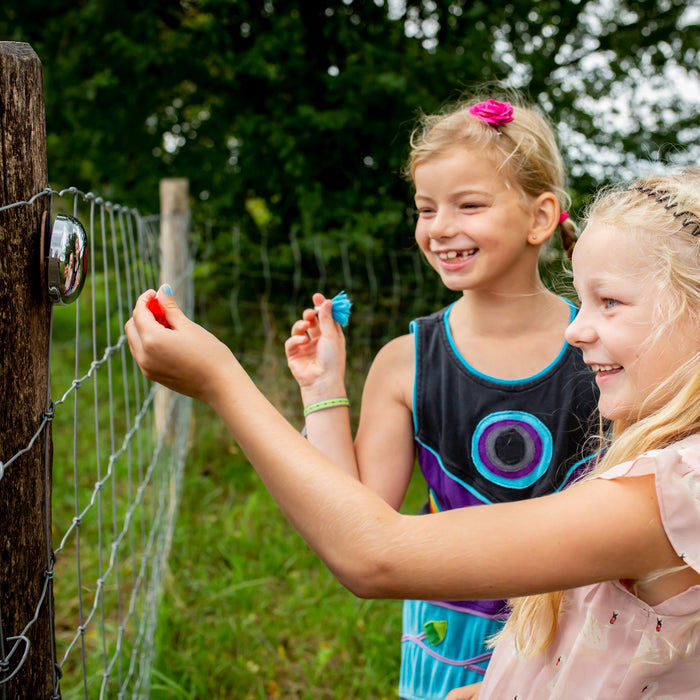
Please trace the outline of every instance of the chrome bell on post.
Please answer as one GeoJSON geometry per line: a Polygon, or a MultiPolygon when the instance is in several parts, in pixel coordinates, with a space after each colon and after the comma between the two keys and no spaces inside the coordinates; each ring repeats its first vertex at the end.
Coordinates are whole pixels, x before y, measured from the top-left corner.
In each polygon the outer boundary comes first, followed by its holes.
{"type": "Polygon", "coordinates": [[[87,273],[88,249],[88,241],[86,232],[81,222],[77,218],[64,214],[57,214],[52,229],[47,262],[47,280],[49,297],[55,303],[66,305],[73,303],[80,295],[87,273]]]}

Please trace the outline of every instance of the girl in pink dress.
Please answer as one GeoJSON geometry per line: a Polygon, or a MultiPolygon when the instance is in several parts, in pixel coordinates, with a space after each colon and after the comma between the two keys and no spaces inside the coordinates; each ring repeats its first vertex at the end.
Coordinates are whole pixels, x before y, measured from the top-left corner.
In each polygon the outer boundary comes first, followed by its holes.
{"type": "MultiPolygon", "coordinates": [[[[677,175],[643,179],[629,187],[603,193],[591,207],[587,225],[573,254],[574,283],[581,309],[567,331],[567,340],[581,349],[600,389],[599,412],[613,423],[612,435],[593,474],[562,492],[530,500],[466,508],[416,517],[399,514],[378,496],[330,462],[296,432],[255,387],[227,347],[181,313],[171,295],[159,294],[171,330],[160,326],[146,308],[152,289],[140,296],[126,330],[132,353],[148,378],[209,403],[226,422],[275,499],[294,525],[344,585],[361,597],[444,599],[512,598],[512,613],[499,639],[482,685],[451,691],[448,698],[601,700],[616,697],[697,700],[700,680],[700,169],[689,169],[677,175]]],[[[320,323],[333,324],[330,300],[319,310],[320,323]]]]}

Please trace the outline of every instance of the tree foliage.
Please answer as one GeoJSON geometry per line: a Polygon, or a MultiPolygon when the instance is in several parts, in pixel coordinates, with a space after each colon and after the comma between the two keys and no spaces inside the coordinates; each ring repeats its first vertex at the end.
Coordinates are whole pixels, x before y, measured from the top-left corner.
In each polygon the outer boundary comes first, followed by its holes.
{"type": "Polygon", "coordinates": [[[189,177],[196,210],[218,221],[236,221],[247,230],[263,231],[282,256],[291,232],[307,247],[317,242],[332,248],[345,239],[358,249],[380,251],[410,245],[411,190],[400,174],[416,112],[431,111],[485,81],[512,84],[540,104],[559,127],[575,201],[604,179],[626,173],[641,159],[662,161],[697,158],[696,151],[677,152],[677,144],[688,147],[698,139],[698,10],[683,0],[491,0],[331,0],[321,3],[298,0],[118,0],[28,1],[4,4],[0,12],[0,38],[32,44],[44,66],[50,181],[59,186],[74,185],[152,212],[157,210],[157,180],[168,176],[189,177]]]}

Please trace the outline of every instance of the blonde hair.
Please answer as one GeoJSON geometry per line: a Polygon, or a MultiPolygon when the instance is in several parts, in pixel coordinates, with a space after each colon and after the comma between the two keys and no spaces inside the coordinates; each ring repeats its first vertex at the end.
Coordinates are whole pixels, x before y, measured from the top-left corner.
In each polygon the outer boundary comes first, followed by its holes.
{"type": "MultiPolygon", "coordinates": [[[[672,175],[641,179],[628,187],[603,191],[593,203],[587,216],[588,222],[604,223],[635,237],[654,263],[651,284],[664,292],[654,313],[658,326],[657,333],[662,334],[667,326],[682,318],[697,322],[700,318],[700,168],[689,168],[672,175]]],[[[663,448],[700,431],[700,359],[697,355],[682,366],[673,370],[662,386],[657,387],[647,402],[663,406],[647,415],[642,405],[639,420],[613,423],[611,439],[601,436],[601,445],[606,448],[586,478],[593,478],[617,464],[631,460],[650,450],[663,448]]],[[[514,635],[516,646],[523,655],[532,656],[542,652],[553,643],[565,599],[562,591],[511,600],[512,612],[505,629],[514,635]]],[[[685,650],[674,650],[679,654],[689,653],[685,650]]],[[[693,626],[700,625],[700,617],[693,626]]]]}
{"type": "MultiPolygon", "coordinates": [[[[565,189],[565,168],[552,125],[545,115],[535,106],[527,104],[516,91],[504,91],[505,99],[513,106],[513,121],[496,126],[487,124],[469,112],[470,107],[487,99],[483,94],[461,99],[435,114],[422,114],[410,138],[411,151],[403,174],[413,182],[417,166],[444,155],[456,147],[485,151],[493,156],[507,174],[526,195],[536,197],[545,192],[551,192],[557,197],[562,211],[569,207],[570,198],[565,189]]],[[[576,239],[576,227],[570,218],[559,224],[564,248],[570,254],[576,239]]]]}

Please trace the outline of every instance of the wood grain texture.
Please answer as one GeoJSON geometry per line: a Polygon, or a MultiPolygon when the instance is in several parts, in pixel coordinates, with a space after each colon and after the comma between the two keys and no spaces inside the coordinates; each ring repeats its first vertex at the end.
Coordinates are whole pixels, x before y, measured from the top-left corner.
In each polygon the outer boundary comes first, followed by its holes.
{"type": "MultiPolygon", "coordinates": [[[[42,216],[47,218],[51,199],[41,196],[31,206],[23,205],[0,212],[0,397],[0,460],[4,463],[28,444],[42,422],[47,400],[50,307],[43,278],[41,231],[42,216]]],[[[50,424],[31,449],[8,466],[0,480],[0,608],[5,655],[14,643],[7,638],[19,635],[35,615],[44,585],[50,545],[47,541],[47,502],[50,510],[50,467],[47,474],[45,456],[51,449],[50,424]]],[[[42,66],[38,57],[28,44],[0,41],[0,206],[28,200],[48,186],[42,66]]],[[[38,619],[26,633],[30,643],[28,656],[15,676],[4,685],[7,698],[50,698],[53,690],[51,655],[53,641],[49,624],[52,613],[51,587],[40,608],[38,619]]],[[[8,675],[14,671],[24,652],[23,642],[9,661],[8,675]]]]}

